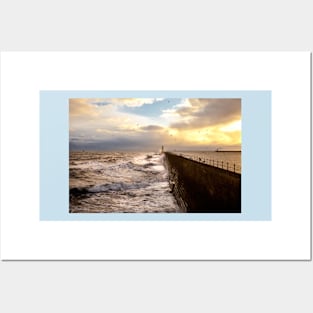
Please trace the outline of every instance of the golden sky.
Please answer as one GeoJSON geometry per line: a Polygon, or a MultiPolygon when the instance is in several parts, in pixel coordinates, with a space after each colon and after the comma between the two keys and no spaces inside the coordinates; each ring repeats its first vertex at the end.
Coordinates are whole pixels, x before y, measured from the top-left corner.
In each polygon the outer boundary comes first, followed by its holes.
{"type": "Polygon", "coordinates": [[[197,98],[190,99],[168,98],[135,98],[91,99],[82,98],[69,100],[70,132],[70,149],[101,150],[157,150],[163,145],[169,149],[185,150],[190,149],[202,149],[211,150],[222,147],[241,148],[241,99],[211,99],[197,98]]]}

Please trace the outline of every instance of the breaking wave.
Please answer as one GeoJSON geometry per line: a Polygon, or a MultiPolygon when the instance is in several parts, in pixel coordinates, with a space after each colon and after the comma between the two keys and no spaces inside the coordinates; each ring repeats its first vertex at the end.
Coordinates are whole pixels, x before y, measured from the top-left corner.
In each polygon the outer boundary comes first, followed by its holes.
{"type": "Polygon", "coordinates": [[[167,178],[167,173],[163,165],[163,156],[158,154],[110,152],[71,152],[70,157],[70,188],[69,192],[70,198],[70,212],[176,212],[179,210],[175,200],[171,194],[167,178]]]}

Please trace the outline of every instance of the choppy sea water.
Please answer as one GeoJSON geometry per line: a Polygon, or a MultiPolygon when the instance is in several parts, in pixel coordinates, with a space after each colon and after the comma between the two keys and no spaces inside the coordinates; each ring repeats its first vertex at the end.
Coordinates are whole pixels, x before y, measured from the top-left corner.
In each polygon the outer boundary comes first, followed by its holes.
{"type": "MultiPolygon", "coordinates": [[[[178,213],[184,211],[178,207],[177,203],[170,189],[167,171],[163,164],[164,155],[153,153],[131,152],[70,152],[69,169],[70,213],[178,213]]],[[[174,152],[179,155],[209,164],[210,161],[215,160],[214,166],[216,166],[233,171],[233,164],[235,164],[236,172],[241,173],[241,152],[182,151],[181,152],[174,152]],[[219,160],[218,165],[215,161],[219,160]]]]}
{"type": "Polygon", "coordinates": [[[154,153],[112,152],[70,152],[69,168],[70,172],[70,213],[140,213],[149,212],[170,213],[181,212],[173,196],[170,191],[167,172],[163,165],[163,155],[154,153]]]}

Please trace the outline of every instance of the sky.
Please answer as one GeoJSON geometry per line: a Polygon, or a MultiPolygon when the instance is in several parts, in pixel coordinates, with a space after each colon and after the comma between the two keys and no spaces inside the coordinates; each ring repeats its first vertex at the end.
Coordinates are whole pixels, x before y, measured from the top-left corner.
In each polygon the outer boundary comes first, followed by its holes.
{"type": "Polygon", "coordinates": [[[241,99],[168,98],[108,98],[104,99],[90,98],[69,99],[69,126],[70,150],[97,150],[120,151],[124,150],[145,151],[159,151],[163,145],[165,150],[198,150],[241,149],[241,99]]]}

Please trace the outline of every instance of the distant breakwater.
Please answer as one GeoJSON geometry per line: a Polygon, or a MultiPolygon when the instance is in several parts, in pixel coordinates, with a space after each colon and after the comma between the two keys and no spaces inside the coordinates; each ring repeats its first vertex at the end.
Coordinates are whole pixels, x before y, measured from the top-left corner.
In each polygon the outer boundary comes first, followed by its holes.
{"type": "Polygon", "coordinates": [[[241,213],[241,174],[236,173],[199,162],[169,152],[165,152],[165,165],[168,171],[171,190],[182,210],[189,213],[241,213]]]}

